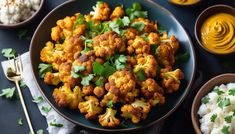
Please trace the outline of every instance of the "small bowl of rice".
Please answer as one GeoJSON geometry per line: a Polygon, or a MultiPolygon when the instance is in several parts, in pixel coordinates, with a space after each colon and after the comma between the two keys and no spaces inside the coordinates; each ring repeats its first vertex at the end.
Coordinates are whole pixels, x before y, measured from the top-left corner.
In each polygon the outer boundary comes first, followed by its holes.
{"type": "Polygon", "coordinates": [[[235,132],[235,74],[228,73],[230,74],[224,74],[217,76],[213,78],[203,85],[199,91],[194,99],[191,111],[191,116],[194,129],[197,134],[234,134],[235,132]]]}
{"type": "Polygon", "coordinates": [[[39,13],[39,12],[42,8],[44,1],[45,0],[0,0],[0,28],[16,28],[21,27],[27,24],[33,20],[39,13]]]}

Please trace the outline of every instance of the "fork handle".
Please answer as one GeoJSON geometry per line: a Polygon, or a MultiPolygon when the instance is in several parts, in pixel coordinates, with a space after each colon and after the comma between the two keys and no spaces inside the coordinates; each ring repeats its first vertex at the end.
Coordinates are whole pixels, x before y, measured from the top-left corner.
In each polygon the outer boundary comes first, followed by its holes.
{"type": "Polygon", "coordinates": [[[22,93],[19,85],[19,81],[15,81],[15,82],[19,96],[23,109],[24,113],[26,117],[27,122],[30,130],[31,134],[35,134],[33,129],[32,124],[30,120],[28,112],[25,104],[24,99],[22,95],[22,93]]]}

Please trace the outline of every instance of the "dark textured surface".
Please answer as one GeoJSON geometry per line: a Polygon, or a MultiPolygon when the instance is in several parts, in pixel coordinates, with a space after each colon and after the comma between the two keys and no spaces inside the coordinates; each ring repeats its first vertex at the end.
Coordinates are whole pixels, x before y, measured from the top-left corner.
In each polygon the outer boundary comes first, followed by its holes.
{"type": "MultiPolygon", "coordinates": [[[[165,0],[153,0],[163,6],[172,12],[189,33],[193,41],[198,62],[196,79],[190,93],[183,103],[174,114],[169,117],[165,122],[164,126],[161,132],[165,134],[167,133],[171,134],[176,133],[184,133],[189,134],[194,133],[190,117],[191,105],[194,96],[197,91],[201,85],[214,76],[224,73],[229,72],[235,73],[235,60],[234,56],[229,56],[225,57],[217,56],[210,54],[206,52],[201,48],[197,45],[194,34],[194,24],[197,17],[203,9],[211,5],[219,3],[223,3],[235,7],[235,0],[218,0],[216,1],[212,0],[208,0],[200,5],[196,7],[185,8],[176,6],[170,4],[165,0]]],[[[10,101],[1,97],[0,98],[0,122],[1,134],[14,134],[18,133],[27,134],[29,130],[25,119],[24,114],[19,101],[10,101]],[[18,126],[17,121],[18,117],[23,117],[24,126],[18,126]]],[[[16,49],[17,52],[22,53],[28,51],[29,43],[27,40],[19,40],[17,36],[17,32],[21,29],[9,30],[0,30],[0,49],[8,47],[12,47],[16,49]]],[[[44,129],[44,132],[46,132],[47,125],[44,117],[40,114],[38,109],[36,105],[32,102],[32,98],[28,89],[23,89],[24,98],[28,107],[29,111],[35,130],[40,129],[44,129]]],[[[31,31],[31,35],[39,23],[45,15],[57,5],[67,0],[46,0],[43,11],[42,11],[40,16],[32,23],[24,27],[31,31]]],[[[3,74],[2,69],[0,69],[0,89],[14,86],[14,84],[10,82],[5,78],[3,74]]],[[[156,133],[154,127],[143,131],[142,132],[156,133]]],[[[74,132],[79,134],[80,128],[76,128],[74,132]]],[[[0,61],[5,59],[0,55],[0,61]]],[[[84,131],[80,132],[84,134],[84,131]]]]}

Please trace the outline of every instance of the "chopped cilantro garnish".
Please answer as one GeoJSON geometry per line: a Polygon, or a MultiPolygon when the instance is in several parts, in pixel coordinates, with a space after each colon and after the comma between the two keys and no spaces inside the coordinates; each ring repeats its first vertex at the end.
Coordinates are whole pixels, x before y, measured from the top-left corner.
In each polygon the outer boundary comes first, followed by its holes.
{"type": "Polygon", "coordinates": [[[113,106],[113,101],[111,99],[107,104],[106,106],[109,108],[112,108],[113,106]]]}
{"type": "Polygon", "coordinates": [[[219,87],[215,87],[213,91],[214,91],[218,94],[216,95],[220,95],[224,93],[224,92],[219,89],[219,87]]]}
{"type": "Polygon", "coordinates": [[[213,114],[210,118],[211,122],[215,122],[216,117],[217,119],[217,114],[213,114]]]}
{"type": "Polygon", "coordinates": [[[191,55],[187,52],[184,53],[180,54],[177,54],[175,57],[176,62],[177,61],[180,61],[185,62],[189,60],[190,56],[191,55]]]}
{"type": "Polygon", "coordinates": [[[229,106],[231,103],[229,98],[225,98],[223,99],[218,102],[218,106],[223,109],[223,107],[229,106]]]}
{"type": "Polygon", "coordinates": [[[98,75],[102,75],[103,74],[104,66],[99,63],[100,62],[95,61],[93,64],[93,73],[98,75]]]}
{"type": "Polygon", "coordinates": [[[224,134],[230,134],[229,130],[230,126],[223,126],[222,130],[220,131],[224,134]]]}
{"type": "Polygon", "coordinates": [[[235,115],[235,109],[232,109],[233,115],[234,117],[235,115]]]}
{"type": "Polygon", "coordinates": [[[21,80],[20,83],[20,87],[22,88],[26,88],[27,86],[23,80],[21,80]]]}
{"type": "Polygon", "coordinates": [[[16,55],[16,51],[12,48],[6,48],[2,49],[2,55],[7,58],[14,58],[16,55]]]}
{"type": "Polygon", "coordinates": [[[125,68],[126,66],[127,57],[124,55],[120,55],[115,58],[115,63],[114,63],[116,67],[117,70],[120,70],[125,68]]]}
{"type": "Polygon", "coordinates": [[[74,72],[79,73],[77,72],[81,72],[87,69],[86,68],[85,66],[74,65],[73,68],[74,72]]]}
{"type": "Polygon", "coordinates": [[[84,24],[84,15],[80,14],[77,16],[77,19],[73,27],[73,29],[76,29],[78,25],[84,24]]]}
{"type": "Polygon", "coordinates": [[[43,134],[43,130],[42,129],[38,129],[40,130],[37,130],[36,134],[43,134]]]}
{"type": "Polygon", "coordinates": [[[57,123],[56,124],[56,120],[54,120],[48,124],[51,126],[58,127],[63,127],[63,124],[57,123]]]}
{"type": "Polygon", "coordinates": [[[227,123],[231,123],[233,115],[229,115],[224,118],[224,119],[227,123]]]}
{"type": "Polygon", "coordinates": [[[167,33],[167,30],[160,26],[158,26],[157,32],[162,36],[166,31],[167,33]]]}
{"type": "Polygon", "coordinates": [[[22,126],[23,124],[23,122],[21,117],[19,117],[17,121],[18,123],[18,125],[22,126]]]}
{"type": "Polygon", "coordinates": [[[52,72],[52,65],[50,64],[40,63],[38,67],[39,69],[39,75],[42,79],[44,77],[47,72],[52,72]]]}
{"type": "Polygon", "coordinates": [[[96,86],[100,86],[103,87],[104,85],[103,81],[103,77],[101,77],[103,76],[99,77],[99,79],[95,82],[96,86]]]}
{"type": "Polygon", "coordinates": [[[209,102],[210,98],[208,96],[204,96],[206,97],[203,97],[201,101],[202,101],[203,104],[207,104],[209,102]]]}
{"type": "Polygon", "coordinates": [[[37,96],[39,97],[34,97],[34,99],[32,101],[35,103],[41,103],[43,101],[43,97],[41,96],[37,96]]]}
{"type": "Polygon", "coordinates": [[[92,74],[87,75],[89,76],[82,77],[81,85],[82,84],[83,86],[87,86],[91,83],[90,82],[94,77],[94,75],[92,74]]]}
{"type": "Polygon", "coordinates": [[[139,4],[141,3],[136,2],[132,4],[132,7],[126,9],[126,13],[130,18],[130,20],[132,20],[136,18],[147,18],[148,14],[147,11],[141,11],[142,9],[141,5],[139,4]]]}
{"type": "Polygon", "coordinates": [[[146,78],[145,74],[143,70],[139,70],[136,74],[137,75],[137,79],[141,81],[147,80],[146,79],[146,78]]]}
{"type": "Polygon", "coordinates": [[[145,25],[143,22],[135,22],[131,24],[131,28],[132,27],[139,31],[140,32],[144,29],[145,25]]]}
{"type": "Polygon", "coordinates": [[[15,93],[15,87],[11,88],[9,88],[3,89],[1,94],[0,95],[0,96],[4,96],[8,99],[12,99],[15,93]]]}
{"type": "Polygon", "coordinates": [[[50,112],[51,108],[52,107],[48,107],[42,106],[41,109],[46,115],[50,112]]]}
{"type": "Polygon", "coordinates": [[[229,95],[235,96],[235,89],[234,88],[232,89],[229,90],[229,95]]]}

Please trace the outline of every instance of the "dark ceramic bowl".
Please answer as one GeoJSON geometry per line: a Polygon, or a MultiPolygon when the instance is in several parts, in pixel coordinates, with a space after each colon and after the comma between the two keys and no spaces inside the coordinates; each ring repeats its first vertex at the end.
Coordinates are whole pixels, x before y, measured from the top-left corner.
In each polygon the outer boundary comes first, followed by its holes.
{"type": "Polygon", "coordinates": [[[40,51],[45,45],[47,41],[51,40],[50,35],[52,27],[56,25],[56,21],[65,17],[70,16],[78,12],[85,14],[92,10],[92,6],[96,5],[96,0],[91,0],[87,1],[81,0],[75,0],[66,2],[56,8],[47,15],[40,24],[35,32],[31,42],[30,51],[30,55],[34,77],[34,78],[37,83],[37,85],[48,102],[59,114],[68,120],[78,125],[98,131],[115,132],[132,131],[151,126],[164,119],[174,112],[181,103],[189,91],[194,77],[195,67],[195,58],[193,46],[191,41],[188,35],[184,29],[174,16],[168,11],[157,4],[150,0],[111,0],[106,0],[112,8],[117,5],[122,4],[126,7],[130,7],[133,2],[138,2],[142,5],[143,9],[148,11],[151,20],[158,20],[159,24],[168,30],[170,35],[174,33],[179,40],[181,45],[179,52],[187,52],[190,56],[187,62],[177,62],[176,64],[182,69],[185,74],[185,79],[183,80],[179,91],[173,94],[166,96],[166,103],[162,106],[157,106],[152,108],[147,119],[142,121],[138,124],[133,124],[128,121],[126,128],[109,128],[111,129],[101,127],[97,121],[90,121],[85,119],[84,115],[79,112],[79,110],[70,110],[66,108],[59,107],[54,100],[52,96],[53,91],[53,87],[46,85],[43,80],[39,76],[38,70],[38,66],[40,62],[40,51]]]}
{"type": "Polygon", "coordinates": [[[235,18],[235,8],[232,7],[227,5],[215,5],[213,6],[212,6],[204,10],[198,17],[195,24],[194,30],[196,38],[197,41],[200,46],[205,50],[213,54],[222,55],[228,55],[232,53],[233,53],[235,52],[225,53],[218,53],[208,49],[204,46],[201,40],[201,28],[206,19],[211,16],[215,14],[223,12],[223,13],[227,13],[234,16],[235,18]]]}
{"type": "Polygon", "coordinates": [[[200,0],[197,2],[190,4],[184,4],[176,3],[171,0],[169,0],[167,1],[175,5],[183,7],[192,7],[193,5],[193,7],[198,5],[205,0],[200,0]]]}
{"type": "Polygon", "coordinates": [[[42,8],[44,3],[44,0],[41,0],[41,2],[38,10],[31,16],[27,19],[21,22],[13,24],[4,24],[0,23],[0,28],[10,29],[14,28],[18,28],[22,27],[31,22],[37,17],[35,16],[38,16],[40,11],[41,11],[42,8]]]}
{"type": "Polygon", "coordinates": [[[205,96],[211,91],[212,91],[215,86],[218,86],[222,84],[233,83],[235,83],[235,74],[223,74],[218,76],[217,76],[213,78],[207,82],[202,86],[194,99],[192,106],[191,113],[191,117],[194,129],[197,134],[201,134],[199,119],[199,117],[197,113],[199,108],[201,104],[201,99],[205,96]]]}

